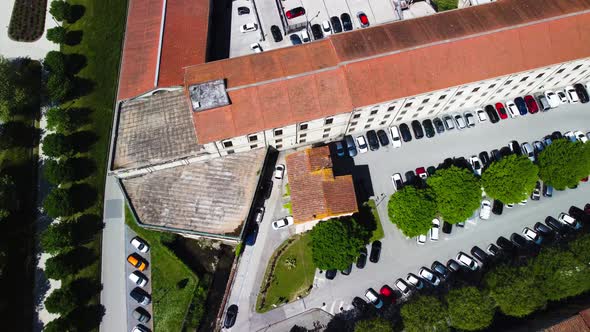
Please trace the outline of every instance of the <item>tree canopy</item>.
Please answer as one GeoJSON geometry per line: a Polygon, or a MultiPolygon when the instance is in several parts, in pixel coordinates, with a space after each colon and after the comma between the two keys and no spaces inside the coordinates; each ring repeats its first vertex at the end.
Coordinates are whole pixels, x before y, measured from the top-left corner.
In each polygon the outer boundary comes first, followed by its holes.
{"type": "Polygon", "coordinates": [[[439,299],[433,296],[422,295],[405,304],[401,308],[401,315],[404,325],[404,330],[408,332],[427,332],[434,331],[439,332],[446,331],[450,331],[447,321],[447,308],[443,305],[439,299]]]}
{"type": "Polygon", "coordinates": [[[44,137],[43,141],[43,145],[42,149],[44,154],[49,157],[56,158],[63,156],[71,155],[73,152],[73,146],[69,138],[63,134],[57,133],[51,133],[44,137]]]}
{"type": "Polygon", "coordinates": [[[80,278],[74,280],[71,282],[61,286],[61,288],[55,290],[44,302],[45,306],[50,313],[58,313],[64,315],[68,313],[77,307],[86,304],[91,297],[102,289],[102,285],[98,281],[87,278],[80,278]]]}
{"type": "Polygon", "coordinates": [[[61,26],[56,26],[56,27],[48,29],[46,33],[46,38],[50,41],[57,44],[63,44],[66,42],[67,30],[67,29],[61,26]]]}
{"type": "Polygon", "coordinates": [[[312,255],[315,265],[319,268],[324,270],[333,269],[344,270],[358,257],[360,248],[365,245],[372,234],[365,229],[353,218],[338,218],[318,223],[311,231],[312,245],[312,255]]]}
{"type": "Polygon", "coordinates": [[[356,323],[354,330],[356,332],[391,332],[393,329],[392,323],[384,318],[378,317],[373,318],[361,320],[356,323]]]}
{"type": "Polygon", "coordinates": [[[48,278],[56,280],[60,280],[73,275],[83,268],[88,266],[94,262],[97,258],[95,253],[86,247],[76,247],[76,248],[49,258],[46,262],[45,272],[48,278]]]}
{"type": "Polygon", "coordinates": [[[59,252],[67,248],[75,245],[75,240],[72,233],[72,225],[68,222],[52,223],[43,233],[41,237],[41,246],[45,252],[54,254],[59,252]]]}
{"type": "Polygon", "coordinates": [[[49,96],[53,101],[58,102],[62,102],[68,99],[73,91],[74,85],[71,78],[65,75],[51,74],[48,79],[46,86],[47,92],[49,96]]]}
{"type": "Polygon", "coordinates": [[[543,307],[546,303],[546,299],[542,291],[538,286],[529,267],[513,267],[505,265],[501,265],[491,271],[486,275],[484,280],[489,293],[504,314],[516,317],[523,317],[543,307]]]}
{"type": "Polygon", "coordinates": [[[506,157],[499,161],[492,163],[483,173],[481,179],[481,183],[487,195],[506,203],[517,203],[523,201],[533,191],[538,180],[538,167],[531,162],[527,157],[515,154],[506,157]]]}
{"type": "Polygon", "coordinates": [[[580,261],[590,267],[590,234],[584,234],[576,239],[569,243],[570,250],[576,257],[580,261]]]}
{"type": "Polygon", "coordinates": [[[5,122],[10,120],[11,116],[20,112],[26,109],[32,105],[37,105],[39,98],[38,92],[39,86],[33,82],[40,77],[40,73],[36,64],[29,59],[11,60],[10,61],[0,55],[0,120],[5,122]]]}
{"type": "Polygon", "coordinates": [[[444,220],[449,223],[454,224],[464,221],[473,215],[474,211],[479,207],[481,199],[481,187],[479,181],[471,171],[467,169],[452,166],[446,169],[437,170],[435,174],[427,179],[427,183],[433,190],[438,211],[444,220]]]}
{"type": "Polygon", "coordinates": [[[404,235],[408,237],[415,237],[421,234],[426,234],[432,226],[432,221],[437,211],[437,207],[431,190],[427,189],[418,189],[413,186],[405,186],[400,190],[393,194],[390,199],[388,205],[388,213],[391,222],[397,225],[404,235]]]}
{"type": "Polygon", "coordinates": [[[463,330],[472,331],[484,329],[490,325],[494,317],[495,309],[493,300],[486,295],[481,291],[475,287],[470,286],[452,290],[447,294],[446,298],[451,326],[463,330]]]}
{"type": "Polygon", "coordinates": [[[63,76],[67,74],[67,62],[66,55],[58,51],[49,51],[46,55],[44,59],[43,63],[46,69],[52,74],[56,75],[63,76]]]}
{"type": "Polygon", "coordinates": [[[70,4],[63,0],[53,0],[50,4],[49,13],[58,21],[66,21],[70,19],[72,13],[70,4]]]}
{"type": "Polygon", "coordinates": [[[535,259],[532,265],[532,271],[539,284],[537,287],[543,291],[548,300],[559,300],[580,294],[590,289],[590,269],[588,265],[576,259],[572,252],[551,248],[544,248],[541,252],[535,259]]]}
{"type": "Polygon", "coordinates": [[[16,203],[17,199],[15,192],[16,188],[13,178],[8,175],[0,176],[0,221],[4,219],[9,216],[11,210],[15,208],[16,203]]]}
{"type": "Polygon", "coordinates": [[[46,197],[44,201],[44,205],[45,213],[52,218],[56,218],[64,216],[69,216],[76,212],[75,211],[74,205],[67,189],[59,188],[54,188],[46,197]]]}
{"type": "Polygon", "coordinates": [[[579,142],[571,142],[566,139],[558,139],[544,149],[538,156],[539,175],[542,180],[549,185],[559,190],[562,190],[578,184],[580,180],[590,174],[590,145],[579,142]]]}

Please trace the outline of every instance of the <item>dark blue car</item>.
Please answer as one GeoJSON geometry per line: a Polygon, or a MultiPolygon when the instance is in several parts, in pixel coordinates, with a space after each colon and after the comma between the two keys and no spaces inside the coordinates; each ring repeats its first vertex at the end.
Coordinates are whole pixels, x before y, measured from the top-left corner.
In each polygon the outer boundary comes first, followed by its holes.
{"type": "Polygon", "coordinates": [[[340,141],[338,141],[334,143],[335,150],[338,157],[343,157],[345,156],[345,152],[343,143],[340,141]]]}
{"type": "Polygon", "coordinates": [[[524,116],[525,115],[527,114],[527,109],[526,104],[523,98],[522,97],[518,97],[514,99],[514,103],[515,103],[519,111],[520,115],[524,116]]]}

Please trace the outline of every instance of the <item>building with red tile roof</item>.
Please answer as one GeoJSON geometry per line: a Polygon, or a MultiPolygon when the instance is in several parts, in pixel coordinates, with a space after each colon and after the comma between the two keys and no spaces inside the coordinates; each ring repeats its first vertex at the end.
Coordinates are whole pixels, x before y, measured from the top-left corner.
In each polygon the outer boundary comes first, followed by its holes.
{"type": "Polygon", "coordinates": [[[351,175],[337,176],[333,175],[329,148],[325,146],[316,148],[310,148],[286,155],[286,168],[291,194],[292,215],[296,224],[326,219],[348,215],[358,212],[358,210],[352,177],[351,175]]]}
{"type": "Polygon", "coordinates": [[[590,332],[590,307],[580,312],[576,315],[544,330],[547,332],[590,332]]]}

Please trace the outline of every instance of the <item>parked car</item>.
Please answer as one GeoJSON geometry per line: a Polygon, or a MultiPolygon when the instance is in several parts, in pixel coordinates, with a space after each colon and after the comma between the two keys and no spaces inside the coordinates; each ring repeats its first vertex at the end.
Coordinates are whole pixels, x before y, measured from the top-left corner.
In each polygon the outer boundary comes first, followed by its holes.
{"type": "Polygon", "coordinates": [[[417,241],[416,239],[418,245],[424,245],[426,243],[427,237],[425,234],[421,234],[416,237],[417,241]]]}
{"type": "Polygon", "coordinates": [[[469,158],[469,164],[470,164],[473,171],[476,175],[481,176],[482,172],[482,164],[479,158],[475,155],[474,155],[469,158]]]}
{"type": "Polygon", "coordinates": [[[311,41],[310,37],[307,31],[308,30],[302,30],[300,33],[301,39],[303,43],[307,43],[311,41]]]}
{"type": "Polygon", "coordinates": [[[566,86],[564,90],[569,102],[571,103],[575,103],[579,102],[579,97],[575,89],[571,86],[566,86]]]}
{"type": "Polygon", "coordinates": [[[128,263],[130,264],[140,271],[144,271],[147,267],[147,263],[142,257],[135,253],[131,253],[127,258],[128,263]]]}
{"type": "Polygon", "coordinates": [[[437,241],[439,237],[440,220],[436,218],[435,217],[432,221],[432,227],[430,230],[430,237],[431,241],[437,241]]]}
{"type": "Polygon", "coordinates": [[[527,106],[525,101],[524,98],[520,97],[518,97],[514,99],[514,102],[517,107],[520,114],[522,116],[526,115],[528,113],[527,110],[527,106]]]}
{"type": "Polygon", "coordinates": [[[441,119],[437,117],[435,117],[432,121],[433,124],[435,128],[437,133],[440,134],[444,132],[445,130],[445,128],[443,123],[441,119]]]}
{"type": "Polygon", "coordinates": [[[545,220],[545,224],[559,234],[566,234],[570,232],[571,228],[567,227],[567,226],[551,216],[548,216],[545,220]]]}
{"type": "Polygon", "coordinates": [[[446,234],[451,234],[453,225],[445,221],[443,221],[442,232],[446,234]]]}
{"type": "Polygon", "coordinates": [[[534,141],[532,144],[534,151],[536,156],[545,149],[545,146],[543,142],[539,141],[534,141]]]}
{"type": "Polygon", "coordinates": [[[282,164],[280,164],[275,167],[274,178],[279,180],[283,178],[285,170],[285,166],[282,164]]]}
{"type": "Polygon", "coordinates": [[[369,130],[366,134],[369,147],[371,151],[374,151],[379,149],[379,143],[377,135],[375,131],[373,130],[369,130]]]}
{"type": "Polygon", "coordinates": [[[313,24],[311,27],[312,37],[313,35],[314,40],[319,40],[323,38],[324,36],[323,37],[322,26],[321,28],[320,24],[313,24]]]}
{"type": "Polygon", "coordinates": [[[279,27],[275,25],[272,25],[270,29],[271,31],[271,33],[275,42],[281,42],[283,39],[282,33],[279,27]]]}
{"type": "Polygon", "coordinates": [[[338,157],[343,157],[345,156],[345,152],[344,145],[342,141],[337,141],[333,143],[332,142],[333,147],[333,151],[335,151],[338,157]]]}
{"type": "Polygon", "coordinates": [[[528,227],[524,227],[522,231],[523,236],[532,242],[538,245],[542,245],[540,244],[544,241],[543,240],[542,236],[537,233],[537,232],[533,230],[528,227]]]}
{"type": "Polygon", "coordinates": [[[135,271],[130,274],[129,274],[128,278],[131,282],[140,287],[144,287],[147,283],[148,282],[148,278],[142,273],[138,271],[135,271]]]}
{"type": "Polygon", "coordinates": [[[357,155],[357,151],[355,143],[353,137],[349,135],[345,135],[344,138],[344,140],[348,154],[351,157],[353,157],[357,155]]]}
{"type": "Polygon", "coordinates": [[[324,36],[328,36],[332,34],[332,29],[329,21],[328,20],[324,20],[321,25],[324,36]]]}
{"type": "Polygon", "coordinates": [[[476,110],[476,114],[479,121],[479,122],[483,122],[487,121],[488,118],[485,111],[482,109],[480,108],[476,110]]]}
{"type": "Polygon", "coordinates": [[[541,186],[541,184],[538,180],[534,189],[530,196],[531,200],[540,200],[541,186]]]}
{"type": "Polygon", "coordinates": [[[553,91],[552,91],[549,90],[544,92],[545,97],[551,108],[555,108],[557,107],[561,104],[558,95],[553,91]]]}
{"type": "Polygon", "coordinates": [[[508,147],[513,154],[522,155],[523,153],[523,152],[520,145],[517,141],[514,140],[509,142],[508,147]]]}
{"type": "Polygon", "coordinates": [[[486,113],[489,118],[491,123],[493,124],[497,123],[500,119],[496,111],[492,105],[486,105],[484,109],[486,113]]]}
{"type": "Polygon", "coordinates": [[[479,155],[479,158],[481,162],[484,167],[489,165],[491,161],[490,158],[489,154],[485,151],[481,151],[479,155]]]}
{"type": "Polygon", "coordinates": [[[331,270],[326,270],[325,275],[326,279],[331,280],[332,280],[336,277],[337,273],[337,270],[335,269],[329,269],[331,270]]]}
{"type": "Polygon", "coordinates": [[[543,111],[547,111],[551,109],[550,105],[545,96],[541,94],[537,96],[537,100],[539,101],[539,106],[542,112],[543,111]]]}
{"type": "Polygon", "coordinates": [[[450,271],[455,272],[457,272],[461,270],[462,269],[460,264],[456,261],[453,259],[449,259],[447,263],[447,267],[450,271]]]}
{"type": "Polygon", "coordinates": [[[393,289],[389,286],[387,285],[383,285],[380,289],[379,293],[382,299],[385,299],[392,303],[396,302],[395,301],[395,297],[393,289]]]}
{"type": "Polygon", "coordinates": [[[490,154],[492,160],[498,162],[496,161],[500,161],[502,159],[502,155],[499,150],[495,149],[491,151],[490,154]]]}
{"type": "Polygon", "coordinates": [[[578,83],[576,84],[574,84],[574,89],[581,103],[588,103],[590,100],[588,93],[586,89],[582,84],[578,83]]]}
{"type": "Polygon", "coordinates": [[[409,273],[406,278],[407,282],[411,285],[416,289],[420,290],[420,289],[424,288],[424,284],[421,279],[412,273],[409,273]]]}
{"type": "Polygon", "coordinates": [[[460,252],[456,257],[457,262],[461,263],[462,264],[468,268],[473,271],[478,270],[479,266],[475,260],[470,256],[464,253],[465,252],[460,252]]]}
{"type": "Polygon", "coordinates": [[[238,15],[245,15],[250,13],[250,9],[247,7],[238,7],[237,9],[238,15]]]}
{"type": "Polygon", "coordinates": [[[291,34],[290,37],[291,43],[294,45],[299,45],[303,43],[299,35],[297,34],[291,34]]]}
{"type": "Polygon", "coordinates": [[[497,200],[495,200],[493,201],[492,212],[493,214],[500,215],[503,213],[503,209],[504,205],[501,201],[497,200]]]}
{"type": "Polygon", "coordinates": [[[250,49],[255,53],[259,53],[263,52],[263,51],[259,43],[254,43],[250,44],[250,49]]]}
{"type": "Polygon", "coordinates": [[[394,286],[401,292],[402,296],[405,296],[410,294],[411,292],[412,294],[412,289],[410,285],[404,280],[400,278],[395,281],[394,286]]]}
{"type": "Polygon", "coordinates": [[[491,214],[491,210],[492,210],[490,201],[486,199],[485,199],[483,200],[482,200],[480,209],[479,218],[483,220],[488,220],[491,214]]]}
{"type": "Polygon", "coordinates": [[[367,15],[363,12],[358,12],[357,15],[357,17],[359,21],[361,27],[365,28],[369,26],[370,24],[367,15]]]}
{"type": "Polygon", "coordinates": [[[143,305],[149,305],[151,302],[151,296],[139,287],[135,287],[130,293],[130,297],[135,300],[138,304],[143,305]]]}
{"type": "Polygon", "coordinates": [[[263,207],[259,207],[255,210],[254,219],[254,220],[256,224],[260,224],[262,222],[265,210],[265,208],[263,207]]]}
{"type": "Polygon", "coordinates": [[[514,102],[509,100],[505,102],[509,114],[511,118],[519,117],[520,113],[518,109],[518,108],[514,102]]]}
{"type": "Polygon", "coordinates": [[[374,241],[371,246],[371,250],[369,259],[371,263],[375,263],[379,262],[382,245],[380,241],[374,241]]]}
{"type": "Polygon", "coordinates": [[[422,125],[424,128],[425,133],[426,137],[431,138],[435,136],[435,130],[431,120],[429,119],[425,119],[424,121],[423,119],[422,125]]]}
{"type": "Polygon", "coordinates": [[[558,221],[574,229],[578,229],[582,227],[581,223],[580,223],[574,218],[569,215],[570,214],[564,213],[560,213],[558,217],[558,221]]]}
{"type": "Polygon", "coordinates": [[[427,172],[429,176],[431,176],[435,174],[436,170],[437,169],[433,166],[429,166],[427,169],[427,172]]]}
{"type": "Polygon", "coordinates": [[[148,252],[150,248],[146,241],[137,236],[134,236],[130,241],[131,245],[136,248],[139,252],[146,253],[148,252]]]}
{"type": "Polygon", "coordinates": [[[529,113],[533,114],[538,112],[539,110],[537,103],[532,95],[526,95],[524,98],[525,103],[529,112],[529,113]]]}
{"type": "Polygon", "coordinates": [[[343,31],[342,26],[342,25],[339,18],[337,16],[333,16],[330,18],[330,22],[334,33],[339,33],[343,31]]]}
{"type": "Polygon", "coordinates": [[[475,126],[475,118],[472,112],[468,111],[467,111],[463,113],[465,120],[467,128],[470,128],[475,126]]]}
{"type": "Polygon", "coordinates": [[[573,131],[568,131],[564,133],[564,137],[572,142],[576,142],[577,140],[576,136],[574,135],[573,131]]]}
{"type": "Polygon", "coordinates": [[[345,13],[341,14],[340,18],[342,22],[344,32],[345,31],[349,31],[353,30],[353,26],[352,21],[349,14],[348,13],[345,13]]]}
{"type": "Polygon", "coordinates": [[[477,246],[474,246],[471,250],[471,254],[476,258],[482,263],[485,264],[489,259],[489,255],[483,250],[477,246]]]}
{"type": "Polygon", "coordinates": [[[359,297],[354,297],[352,303],[353,306],[362,312],[366,311],[368,306],[367,302],[359,297]]]}
{"type": "Polygon", "coordinates": [[[501,248],[503,251],[508,252],[512,252],[515,250],[515,246],[511,241],[506,238],[502,236],[501,236],[497,239],[496,243],[500,249],[501,248]]]}
{"type": "Polygon", "coordinates": [[[302,7],[296,7],[292,9],[287,11],[284,15],[288,18],[286,19],[292,19],[301,16],[305,14],[305,9],[302,7]]]}
{"type": "Polygon", "coordinates": [[[404,123],[403,123],[399,125],[399,129],[401,134],[402,139],[404,142],[408,142],[412,140],[412,138],[408,125],[404,123]]]}
{"type": "Polygon", "coordinates": [[[346,276],[350,274],[352,269],[352,263],[350,263],[348,267],[344,270],[341,271],[342,276],[343,275],[347,275],[346,276]]]}
{"type": "Polygon", "coordinates": [[[425,168],[423,167],[417,167],[415,171],[417,176],[418,176],[420,179],[425,180],[427,179],[428,175],[425,168]]]}
{"type": "Polygon", "coordinates": [[[487,251],[488,253],[493,256],[496,257],[500,256],[502,253],[501,249],[497,246],[494,244],[490,244],[489,246],[488,244],[487,251]]]}
{"type": "Polygon", "coordinates": [[[254,224],[245,238],[245,241],[244,241],[247,246],[253,246],[255,245],[259,229],[259,226],[256,224],[254,224]]]}
{"type": "Polygon", "coordinates": [[[366,142],[365,137],[362,135],[358,135],[360,136],[357,136],[356,140],[359,152],[360,153],[362,154],[367,152],[368,150],[368,146],[366,142]]]}
{"type": "Polygon", "coordinates": [[[233,304],[228,307],[224,319],[224,327],[227,328],[231,328],[235,323],[237,317],[238,311],[238,306],[235,304],[233,304]]]}
{"type": "Polygon", "coordinates": [[[445,115],[442,120],[444,124],[446,130],[448,131],[454,129],[455,125],[453,119],[450,115],[445,115]]]}
{"type": "Polygon", "coordinates": [[[379,295],[374,289],[370,288],[368,289],[367,289],[365,293],[365,297],[369,300],[369,302],[375,306],[375,308],[379,309],[383,306],[383,302],[379,296],[379,295]]]}
{"type": "Polygon", "coordinates": [[[416,139],[420,139],[424,137],[424,132],[422,127],[419,121],[415,120],[411,122],[412,129],[414,134],[414,136],[416,139]]]}
{"type": "Polygon", "coordinates": [[[561,132],[559,131],[555,131],[551,134],[551,138],[554,140],[558,140],[557,139],[563,138],[563,136],[561,132]]]}
{"type": "Polygon", "coordinates": [[[584,133],[578,130],[576,131],[574,131],[574,135],[578,141],[583,142],[581,143],[585,143],[589,140],[588,139],[584,133]]]}
{"type": "Polygon", "coordinates": [[[498,102],[498,103],[495,104],[495,108],[501,120],[502,119],[507,119],[508,117],[508,116],[505,109],[503,104],[498,102]]]}
{"type": "Polygon", "coordinates": [[[132,330],[132,332],[151,332],[151,330],[147,327],[146,326],[141,324],[137,324],[132,330]]]}
{"type": "Polygon", "coordinates": [[[435,287],[439,285],[441,281],[433,272],[433,271],[425,267],[422,267],[419,271],[419,273],[418,273],[421,278],[425,280],[433,286],[435,286],[435,287]]]}
{"type": "Polygon", "coordinates": [[[148,323],[150,321],[151,317],[151,316],[148,311],[143,308],[139,307],[138,307],[132,312],[132,316],[137,320],[140,322],[144,323],[148,323]]]}
{"type": "Polygon", "coordinates": [[[393,126],[389,128],[391,136],[392,136],[392,144],[394,148],[397,148],[401,147],[401,141],[399,131],[397,127],[395,126],[393,126]]]}
{"type": "Polygon", "coordinates": [[[359,256],[357,259],[356,266],[358,269],[362,269],[365,267],[367,258],[367,249],[365,248],[361,248],[359,255],[359,256]]]}
{"type": "Polygon", "coordinates": [[[272,222],[272,227],[274,230],[278,230],[284,228],[285,228],[293,224],[294,220],[292,216],[287,216],[280,219],[276,220],[272,222]]]}
{"type": "Polygon", "coordinates": [[[258,27],[256,23],[246,23],[240,27],[240,31],[243,33],[251,32],[259,30],[258,29],[258,27]]]}
{"type": "Polygon", "coordinates": [[[385,147],[385,146],[389,145],[389,139],[385,130],[380,129],[380,130],[377,131],[377,136],[380,144],[385,147]]]}
{"type": "Polygon", "coordinates": [[[558,90],[557,95],[560,101],[560,104],[568,104],[569,102],[569,101],[564,91],[559,91],[558,90]]]}
{"type": "Polygon", "coordinates": [[[404,186],[403,181],[400,173],[396,173],[391,176],[392,182],[393,185],[395,190],[398,191],[404,186]]]}
{"type": "Polygon", "coordinates": [[[527,157],[533,162],[535,162],[535,155],[533,147],[527,142],[525,142],[521,144],[523,154],[527,157]]]}
{"type": "Polygon", "coordinates": [[[451,272],[445,265],[438,261],[435,261],[431,266],[432,271],[438,275],[438,276],[444,280],[448,279],[450,276],[451,272]]]}
{"type": "Polygon", "coordinates": [[[457,126],[457,129],[461,130],[462,129],[466,128],[467,126],[464,119],[462,115],[458,114],[455,114],[453,117],[457,126]]]}
{"type": "Polygon", "coordinates": [[[545,183],[543,183],[543,196],[546,197],[552,197],[553,187],[548,185],[545,183]]]}

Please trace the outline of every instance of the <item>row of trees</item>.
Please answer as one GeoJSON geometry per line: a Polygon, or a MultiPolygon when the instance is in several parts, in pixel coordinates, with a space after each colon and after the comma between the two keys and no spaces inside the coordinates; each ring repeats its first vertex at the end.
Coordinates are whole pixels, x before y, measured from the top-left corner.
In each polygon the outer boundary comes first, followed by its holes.
{"type": "Polygon", "coordinates": [[[526,199],[533,190],[539,178],[559,191],[574,186],[583,178],[590,174],[590,145],[579,142],[571,142],[566,139],[558,139],[544,149],[538,156],[536,165],[523,155],[509,155],[498,161],[492,162],[490,166],[484,170],[480,179],[470,169],[454,166],[444,169],[437,170],[435,174],[426,180],[426,187],[421,188],[406,186],[392,195],[388,207],[390,220],[408,237],[413,237],[427,233],[431,226],[432,219],[439,216],[447,222],[453,224],[464,221],[470,217],[479,206],[481,199],[482,187],[488,196],[505,203],[516,203],[526,199]]]}
{"type": "MultiPolygon", "coordinates": [[[[545,307],[549,301],[558,301],[581,294],[590,290],[590,278],[587,277],[590,272],[590,234],[585,234],[576,239],[563,248],[548,247],[542,249],[539,255],[524,266],[516,266],[505,264],[494,267],[484,275],[482,284],[478,286],[464,285],[439,296],[427,295],[418,295],[412,300],[401,307],[400,314],[405,332],[437,331],[449,331],[453,328],[458,330],[473,331],[485,329],[491,325],[497,310],[508,316],[523,317],[545,307]]],[[[358,332],[388,332],[393,330],[393,323],[390,319],[373,317],[356,323],[355,329],[358,332]]]]}

